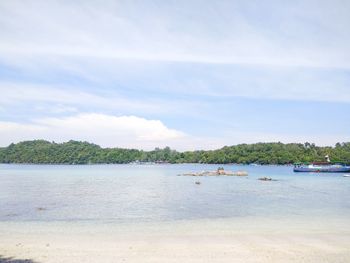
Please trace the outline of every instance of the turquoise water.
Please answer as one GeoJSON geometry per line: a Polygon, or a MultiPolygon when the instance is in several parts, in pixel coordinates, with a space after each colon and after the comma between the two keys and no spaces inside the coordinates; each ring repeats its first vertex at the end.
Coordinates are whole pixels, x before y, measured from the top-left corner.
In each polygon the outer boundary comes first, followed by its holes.
{"type": "Polygon", "coordinates": [[[84,166],[46,165],[0,165],[0,221],[80,221],[149,222],[195,219],[253,217],[260,218],[297,216],[302,217],[350,217],[350,178],[337,174],[292,173],[292,167],[284,166],[242,166],[228,165],[223,167],[229,170],[247,170],[249,177],[203,177],[177,176],[182,173],[206,170],[215,170],[218,165],[182,164],[180,165],[88,165],[84,166]],[[268,176],[278,180],[270,182],[257,181],[257,177],[268,176]],[[200,181],[200,186],[194,183],[200,181]]]}

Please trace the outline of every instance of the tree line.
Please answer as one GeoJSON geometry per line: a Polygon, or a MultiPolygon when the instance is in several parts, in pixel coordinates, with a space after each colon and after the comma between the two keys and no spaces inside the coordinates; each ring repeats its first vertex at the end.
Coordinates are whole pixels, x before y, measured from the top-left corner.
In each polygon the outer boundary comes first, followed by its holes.
{"type": "Polygon", "coordinates": [[[103,148],[95,144],[71,140],[63,143],[58,143],[41,140],[34,140],[11,144],[7,147],[0,148],[0,163],[18,163],[41,164],[117,164],[135,162],[156,162],[179,163],[210,163],[221,164],[232,163],[249,164],[253,163],[260,164],[292,164],[298,162],[304,162],[323,161],[325,155],[329,155],[332,161],[337,162],[350,163],[350,142],[344,143],[338,143],[333,147],[326,146],[321,147],[311,143],[294,143],[284,144],[279,142],[275,143],[267,143],[241,144],[233,146],[226,146],[220,149],[214,150],[187,151],[181,152],[166,147],[162,149],[158,148],[151,151],[146,151],[134,149],[110,148],[103,148]]]}

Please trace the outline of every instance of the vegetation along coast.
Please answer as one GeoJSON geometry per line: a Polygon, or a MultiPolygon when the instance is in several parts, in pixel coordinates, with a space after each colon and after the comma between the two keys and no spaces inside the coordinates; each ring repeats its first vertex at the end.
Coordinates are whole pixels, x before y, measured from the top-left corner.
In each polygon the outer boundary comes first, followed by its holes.
{"type": "Polygon", "coordinates": [[[54,164],[118,164],[136,162],[185,163],[194,163],[223,164],[231,163],[244,164],[276,164],[281,165],[292,164],[298,162],[304,162],[323,161],[325,155],[331,156],[333,162],[337,162],[350,163],[350,143],[337,143],[334,147],[328,146],[319,146],[309,143],[296,143],[284,144],[279,142],[275,143],[267,143],[241,144],[233,146],[226,146],[220,149],[214,150],[204,150],[180,152],[166,147],[162,149],[158,148],[148,151],[133,149],[111,148],[103,148],[95,144],[71,140],[63,143],[58,143],[41,140],[35,140],[31,141],[25,141],[0,148],[0,163],[54,164]]]}

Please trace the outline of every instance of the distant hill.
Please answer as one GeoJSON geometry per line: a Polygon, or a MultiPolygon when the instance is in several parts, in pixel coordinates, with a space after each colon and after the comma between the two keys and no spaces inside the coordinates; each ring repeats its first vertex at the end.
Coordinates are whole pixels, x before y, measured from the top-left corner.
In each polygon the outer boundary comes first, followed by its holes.
{"type": "Polygon", "coordinates": [[[241,144],[233,146],[226,146],[218,150],[202,151],[193,151],[179,152],[166,147],[162,149],[157,148],[152,151],[147,151],[132,149],[110,148],[101,148],[100,146],[86,142],[74,141],[70,141],[63,143],[58,143],[41,140],[35,140],[31,141],[26,141],[0,148],[0,163],[19,163],[42,164],[69,164],[128,163],[137,161],[144,162],[194,163],[238,163],[247,164],[251,163],[264,164],[290,164],[296,162],[302,162],[323,161],[326,154],[330,155],[332,161],[350,162],[350,143],[338,143],[333,147],[319,147],[313,144],[307,143],[301,144],[293,143],[289,144],[277,143],[267,143],[241,144]]]}

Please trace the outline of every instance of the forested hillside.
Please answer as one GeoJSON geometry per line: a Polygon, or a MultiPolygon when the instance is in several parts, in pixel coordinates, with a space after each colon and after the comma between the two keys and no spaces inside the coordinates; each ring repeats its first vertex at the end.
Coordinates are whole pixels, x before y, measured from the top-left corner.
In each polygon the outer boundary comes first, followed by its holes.
{"type": "Polygon", "coordinates": [[[324,160],[324,156],[328,154],[334,162],[350,162],[350,143],[337,143],[335,147],[319,147],[309,143],[301,144],[265,143],[247,144],[243,144],[232,146],[226,146],[218,150],[204,151],[192,151],[180,152],[172,150],[168,147],[161,149],[157,148],[152,151],[145,151],[133,149],[109,148],[101,148],[100,146],[86,142],[71,141],[63,143],[57,143],[40,140],[27,141],[9,145],[8,147],[0,148],[0,163],[67,164],[128,163],[136,161],[145,162],[193,163],[241,163],[246,164],[250,163],[267,164],[290,164],[296,162],[305,162],[320,161],[324,160]]]}

